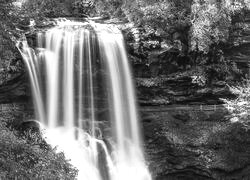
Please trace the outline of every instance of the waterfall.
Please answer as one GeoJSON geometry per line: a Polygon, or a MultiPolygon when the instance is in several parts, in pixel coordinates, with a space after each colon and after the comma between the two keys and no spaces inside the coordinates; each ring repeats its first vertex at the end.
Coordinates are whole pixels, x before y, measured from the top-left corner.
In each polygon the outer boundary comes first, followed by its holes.
{"type": "Polygon", "coordinates": [[[37,48],[31,48],[25,40],[19,42],[18,47],[22,55],[28,70],[31,82],[34,102],[37,118],[45,128],[45,134],[47,142],[53,146],[57,146],[59,151],[63,151],[72,164],[78,168],[78,179],[91,180],[150,180],[151,177],[145,164],[141,142],[135,94],[129,64],[124,46],[123,36],[119,30],[113,27],[105,25],[92,23],[87,24],[76,22],[63,22],[57,26],[44,32],[37,33],[37,48]]]}

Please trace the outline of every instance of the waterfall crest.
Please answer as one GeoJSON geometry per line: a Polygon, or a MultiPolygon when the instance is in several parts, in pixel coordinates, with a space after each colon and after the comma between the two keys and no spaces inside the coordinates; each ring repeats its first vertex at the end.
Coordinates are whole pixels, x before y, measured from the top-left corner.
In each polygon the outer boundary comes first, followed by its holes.
{"type": "Polygon", "coordinates": [[[129,65],[122,35],[118,29],[104,25],[91,23],[91,28],[83,24],[76,22],[64,23],[45,32],[41,32],[37,34],[37,48],[31,49],[26,41],[19,42],[18,47],[22,55],[28,70],[31,82],[35,109],[36,109],[37,119],[42,123],[46,130],[45,134],[47,142],[64,152],[67,158],[71,159],[71,163],[79,169],[78,179],[93,180],[150,180],[151,178],[146,166],[141,145],[141,139],[139,129],[136,99],[129,65]]]}

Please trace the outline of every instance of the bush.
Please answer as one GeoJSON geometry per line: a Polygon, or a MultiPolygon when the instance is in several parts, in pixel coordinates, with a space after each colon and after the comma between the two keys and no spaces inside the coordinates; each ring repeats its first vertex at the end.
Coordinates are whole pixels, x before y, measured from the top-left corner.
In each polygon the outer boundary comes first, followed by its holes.
{"type": "Polygon", "coordinates": [[[172,29],[173,28],[177,28],[181,26],[184,27],[184,26],[188,26],[190,17],[190,9],[189,5],[191,5],[191,1],[187,0],[186,1],[180,0],[165,0],[161,1],[157,1],[153,2],[150,3],[146,1],[148,3],[141,3],[141,8],[140,8],[144,15],[143,18],[144,23],[148,24],[154,27],[164,29],[162,30],[168,31],[172,29]]]}
{"type": "Polygon", "coordinates": [[[228,110],[230,112],[230,116],[229,116],[232,122],[240,122],[247,126],[249,129],[250,127],[250,81],[248,80],[244,80],[246,81],[242,84],[237,86],[231,87],[230,88],[231,92],[237,96],[237,98],[233,99],[221,99],[225,104],[225,106],[228,110]]]}
{"type": "Polygon", "coordinates": [[[94,5],[94,1],[92,0],[75,0],[72,4],[72,10],[73,14],[80,15],[91,15],[89,14],[93,11],[94,5]]]}
{"type": "Polygon", "coordinates": [[[33,19],[47,17],[52,17],[65,16],[70,14],[69,9],[70,8],[68,4],[59,0],[35,0],[37,1],[31,0],[26,0],[22,6],[22,10],[24,15],[28,17],[35,18],[33,19]]]}
{"type": "Polygon", "coordinates": [[[120,0],[98,0],[94,1],[92,0],[93,8],[91,12],[89,14],[92,16],[101,16],[114,17],[118,17],[123,15],[121,8],[124,2],[120,0]]]}
{"type": "Polygon", "coordinates": [[[226,42],[229,36],[232,19],[232,16],[239,14],[244,12],[244,9],[249,8],[247,5],[248,4],[247,0],[229,0],[223,1],[199,0],[195,0],[192,5],[191,21],[192,25],[191,32],[191,50],[197,50],[202,51],[206,53],[210,51],[210,46],[214,44],[218,44],[221,42],[226,42]]]}
{"type": "Polygon", "coordinates": [[[15,42],[14,41],[17,34],[15,27],[16,23],[20,20],[19,13],[19,8],[13,5],[14,0],[0,0],[0,53],[0,84],[4,84],[7,80],[11,79],[12,74],[23,72],[23,64],[19,53],[15,46],[15,42]]]}
{"type": "Polygon", "coordinates": [[[69,163],[65,158],[63,153],[56,153],[55,149],[47,148],[42,143],[41,137],[37,134],[32,133],[28,133],[24,136],[20,137],[17,132],[6,127],[6,123],[2,122],[0,124],[0,179],[31,179],[29,180],[38,179],[75,179],[77,174],[77,170],[73,167],[69,163]]]}

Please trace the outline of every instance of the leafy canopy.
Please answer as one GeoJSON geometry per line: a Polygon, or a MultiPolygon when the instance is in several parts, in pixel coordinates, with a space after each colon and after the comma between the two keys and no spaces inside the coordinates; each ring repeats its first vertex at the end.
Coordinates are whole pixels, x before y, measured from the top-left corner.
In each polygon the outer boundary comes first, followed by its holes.
{"type": "Polygon", "coordinates": [[[213,44],[217,44],[221,42],[226,42],[229,36],[232,20],[232,16],[243,12],[244,9],[248,8],[249,4],[248,0],[194,0],[191,9],[191,20],[190,18],[191,24],[191,48],[194,50],[199,50],[205,52],[209,52],[209,47],[213,44]]]}

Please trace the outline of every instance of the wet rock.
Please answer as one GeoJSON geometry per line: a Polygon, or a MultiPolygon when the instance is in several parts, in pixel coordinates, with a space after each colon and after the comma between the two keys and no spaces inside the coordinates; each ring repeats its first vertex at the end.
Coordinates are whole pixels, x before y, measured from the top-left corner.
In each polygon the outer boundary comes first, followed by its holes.
{"type": "Polygon", "coordinates": [[[31,95],[31,93],[29,89],[29,80],[25,73],[20,73],[22,74],[17,74],[17,75],[10,79],[5,83],[0,85],[0,103],[7,103],[20,102],[27,101],[27,99],[29,99],[31,95]]]}
{"type": "Polygon", "coordinates": [[[215,83],[211,86],[202,83],[198,80],[194,80],[193,76],[185,75],[180,76],[172,77],[140,78],[136,78],[137,89],[137,93],[139,98],[139,102],[144,105],[149,105],[184,104],[219,104],[224,103],[219,99],[222,98],[235,97],[232,93],[226,83],[221,82],[215,83]]]}
{"type": "Polygon", "coordinates": [[[150,72],[150,67],[146,65],[143,63],[136,63],[138,64],[134,64],[133,67],[134,71],[135,69],[134,74],[136,77],[140,77],[149,78],[150,76],[151,70],[150,72]]]}
{"type": "Polygon", "coordinates": [[[243,73],[249,75],[249,68],[250,46],[250,20],[249,22],[250,15],[250,11],[246,10],[245,12],[241,12],[243,13],[240,18],[235,17],[233,20],[233,24],[231,32],[229,36],[229,41],[227,42],[227,46],[224,50],[225,56],[229,59],[235,62],[236,62],[237,66],[243,70],[243,73]]]}
{"type": "Polygon", "coordinates": [[[168,47],[166,41],[164,41],[164,37],[167,35],[164,32],[153,28],[149,26],[137,26],[133,24],[121,28],[124,34],[124,35],[128,49],[128,53],[132,56],[139,58],[145,64],[151,64],[153,60],[151,56],[153,55],[154,56],[156,51],[158,56],[161,53],[158,51],[162,51],[164,46],[164,48],[168,47]]]}
{"type": "Polygon", "coordinates": [[[214,111],[202,111],[198,108],[194,109],[194,111],[186,110],[179,111],[174,108],[166,110],[160,110],[159,107],[149,107],[146,109],[141,108],[141,113],[143,121],[144,135],[147,158],[150,170],[153,176],[156,180],[170,179],[171,180],[197,180],[207,179],[216,180],[248,179],[250,175],[249,171],[250,167],[249,163],[250,161],[250,131],[246,130],[242,124],[236,122],[232,123],[228,120],[223,120],[228,111],[224,109],[218,109],[214,111]]]}
{"type": "Polygon", "coordinates": [[[33,120],[28,120],[30,121],[25,121],[21,123],[18,127],[18,130],[23,132],[27,132],[29,131],[34,133],[38,133],[40,134],[41,129],[40,125],[37,121],[33,120]]]}

